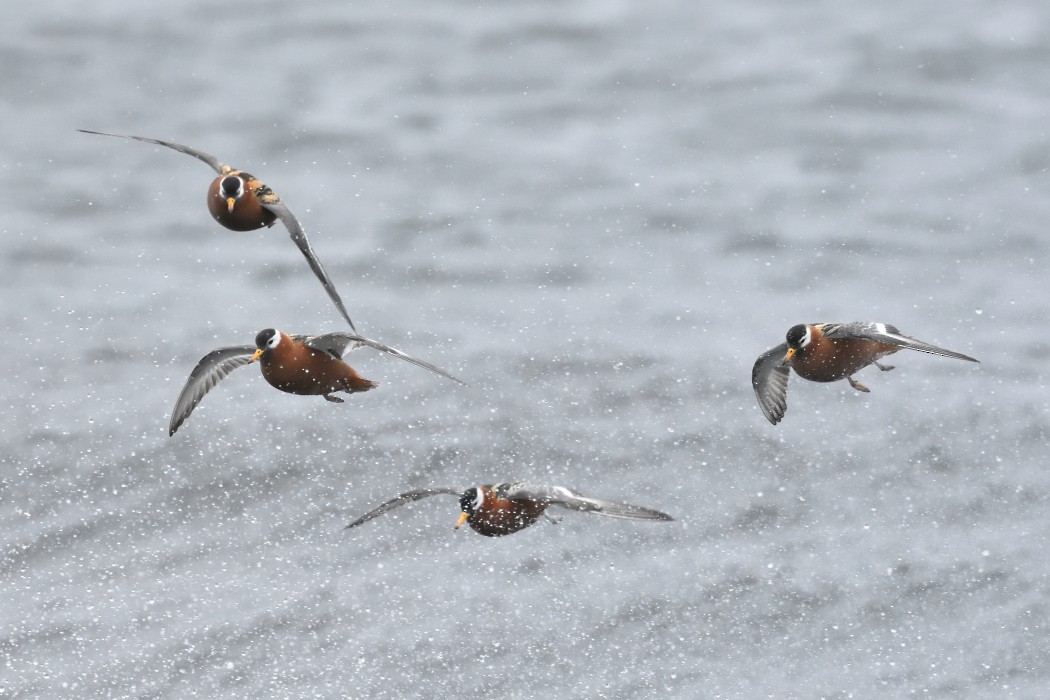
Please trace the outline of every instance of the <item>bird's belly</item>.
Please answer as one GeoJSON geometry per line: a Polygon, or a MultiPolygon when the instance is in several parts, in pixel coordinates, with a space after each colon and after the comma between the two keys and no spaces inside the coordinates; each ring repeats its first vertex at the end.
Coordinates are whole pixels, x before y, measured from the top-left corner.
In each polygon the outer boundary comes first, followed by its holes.
{"type": "Polygon", "coordinates": [[[232,212],[226,201],[219,193],[217,179],[208,191],[207,203],[209,211],[215,220],[227,229],[238,231],[252,231],[267,226],[272,226],[276,219],[275,214],[262,206],[252,193],[247,193],[235,202],[232,212]]]}
{"type": "Polygon", "coordinates": [[[802,378],[817,382],[832,382],[847,378],[880,358],[898,350],[895,346],[873,343],[869,341],[844,341],[835,342],[833,352],[819,353],[792,363],[792,368],[802,378]]]}
{"type": "Polygon", "coordinates": [[[263,375],[267,382],[279,390],[300,395],[321,395],[343,390],[345,382],[342,375],[326,365],[320,364],[308,368],[304,367],[290,367],[277,362],[271,362],[261,368],[263,375]]]}
{"type": "Polygon", "coordinates": [[[485,511],[483,518],[471,518],[467,523],[479,534],[490,537],[503,536],[517,532],[535,523],[547,508],[547,504],[537,503],[535,504],[521,504],[511,508],[503,508],[485,511]]]}

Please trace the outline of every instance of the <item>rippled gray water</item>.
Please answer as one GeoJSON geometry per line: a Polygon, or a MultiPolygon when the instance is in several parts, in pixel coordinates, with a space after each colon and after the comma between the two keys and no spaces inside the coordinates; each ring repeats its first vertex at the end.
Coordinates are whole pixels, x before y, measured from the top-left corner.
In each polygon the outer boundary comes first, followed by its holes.
{"type": "Polygon", "coordinates": [[[1046,697],[1050,660],[1047,308],[1050,4],[1035,2],[841,4],[662,2],[377,3],[136,3],[117,0],[76,5],[18,4],[6,10],[0,74],[3,346],[9,369],[0,406],[0,697],[721,698],[1046,697]],[[265,179],[300,217],[362,332],[436,363],[469,381],[467,388],[363,349],[351,361],[381,388],[340,405],[275,392],[249,367],[213,391],[173,439],[165,436],[170,409],[191,367],[214,346],[249,343],[264,326],[309,334],[344,328],[282,229],[235,235],[210,221],[202,200],[211,175],[201,163],[162,148],[75,133],[76,127],[139,134],[195,145],[265,179]],[[776,428],[764,421],[747,382],[752,362],[798,321],[877,320],[983,360],[980,366],[912,353],[895,356],[896,372],[862,372],[872,394],[793,380],[788,417],[776,428]],[[348,520],[408,487],[481,484],[510,477],[570,485],[588,494],[663,508],[679,519],[673,524],[631,523],[576,514],[499,540],[453,531],[457,504],[435,497],[345,533],[348,520]]]}

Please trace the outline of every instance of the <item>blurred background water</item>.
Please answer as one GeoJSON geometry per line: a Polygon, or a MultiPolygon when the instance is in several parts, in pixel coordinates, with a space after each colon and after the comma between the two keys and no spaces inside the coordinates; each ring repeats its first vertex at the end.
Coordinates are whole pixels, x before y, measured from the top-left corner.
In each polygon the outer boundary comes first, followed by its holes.
{"type": "Polygon", "coordinates": [[[157,5],[108,0],[83,4],[21,3],[6,8],[0,55],[3,352],[9,363],[0,409],[0,697],[301,697],[682,698],[1045,697],[1050,674],[1046,362],[1050,5],[1041,2],[819,3],[576,0],[505,3],[184,2],[157,5]],[[168,149],[76,133],[80,127],[189,143],[253,173],[272,186],[303,222],[361,332],[438,364],[470,382],[465,388],[365,349],[350,361],[381,388],[340,405],[274,392],[251,367],[235,373],[208,396],[174,439],[165,434],[171,406],[192,366],[214,346],[249,343],[264,326],[307,334],[345,329],[283,229],[234,234],[212,222],[203,205],[209,169],[168,149]],[[748,382],[751,364],[796,322],[874,320],[983,360],[979,366],[912,353],[895,356],[893,373],[862,372],[872,394],[793,380],[787,419],[774,428],[761,416],[748,382]],[[498,540],[454,530],[454,499],[429,499],[346,533],[346,522],[407,488],[484,483],[525,478],[670,511],[675,524],[628,523],[577,514],[498,540]]]}

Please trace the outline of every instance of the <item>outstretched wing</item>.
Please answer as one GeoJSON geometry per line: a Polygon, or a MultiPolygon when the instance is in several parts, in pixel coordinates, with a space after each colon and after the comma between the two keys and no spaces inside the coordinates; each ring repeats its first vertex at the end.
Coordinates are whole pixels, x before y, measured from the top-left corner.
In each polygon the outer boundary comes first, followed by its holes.
{"type": "Polygon", "coordinates": [[[256,349],[254,346],[244,345],[219,348],[204,356],[192,371],[175,404],[169,426],[169,436],[172,436],[189,416],[206,394],[235,369],[248,364],[256,349]]]}
{"type": "Polygon", "coordinates": [[[231,170],[230,167],[222,163],[214,156],[208,153],[181,144],[143,137],[130,135],[121,135],[102,132],[79,129],[77,130],[84,133],[136,140],[142,142],[163,146],[194,157],[208,165],[221,175],[231,170]]]}
{"type": "Polygon", "coordinates": [[[787,391],[790,372],[789,367],[783,363],[788,349],[787,343],[783,343],[762,354],[755,362],[752,373],[752,384],[760,407],[766,418],[774,425],[780,422],[786,412],[787,406],[787,391]]]}
{"type": "Polygon", "coordinates": [[[505,492],[505,497],[511,500],[523,500],[544,502],[574,510],[590,512],[611,517],[642,520],[672,521],[672,517],[660,511],[640,506],[617,502],[613,502],[581,496],[564,487],[522,483],[511,485],[505,492]]]}
{"type": "Polygon", "coordinates": [[[445,487],[417,490],[403,493],[375,508],[346,526],[347,529],[360,525],[389,511],[412,502],[435,495],[446,494],[460,496],[464,489],[445,487]]]}
{"type": "Polygon", "coordinates": [[[289,231],[290,236],[305,257],[311,269],[322,284],[328,295],[350,327],[356,334],[356,329],[346,310],[343,302],[325,268],[317,257],[310,244],[304,229],[295,216],[274,192],[270,191],[259,198],[262,206],[278,217],[289,231]]]}
{"type": "Polygon", "coordinates": [[[923,352],[974,362],[980,362],[974,358],[954,351],[939,347],[911,337],[901,334],[897,328],[889,324],[870,322],[853,322],[840,324],[824,324],[820,327],[825,337],[832,339],[854,338],[868,340],[923,352]]]}
{"type": "Polygon", "coordinates": [[[351,333],[336,332],[317,336],[292,336],[297,340],[312,348],[332,355],[338,358],[342,358],[344,354],[360,347],[369,347],[384,352],[462,384],[466,383],[432,364],[407,354],[402,351],[373,340],[351,333]]]}

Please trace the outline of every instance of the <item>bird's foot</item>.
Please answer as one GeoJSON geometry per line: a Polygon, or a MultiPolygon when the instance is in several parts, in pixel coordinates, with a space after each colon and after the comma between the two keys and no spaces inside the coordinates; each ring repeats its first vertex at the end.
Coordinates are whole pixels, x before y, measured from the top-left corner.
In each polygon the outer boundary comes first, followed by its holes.
{"type": "Polygon", "coordinates": [[[327,401],[335,403],[344,403],[344,399],[328,394],[324,394],[323,397],[327,401]]]}
{"type": "Polygon", "coordinates": [[[887,365],[883,365],[876,361],[872,363],[882,371],[890,371],[896,368],[895,366],[887,365]]]}
{"type": "Polygon", "coordinates": [[[558,525],[562,521],[562,517],[552,515],[548,513],[544,513],[545,518],[552,524],[558,525]]]}
{"type": "Polygon", "coordinates": [[[860,383],[851,377],[847,377],[849,384],[856,390],[865,393],[870,393],[870,390],[864,385],[860,383]]]}

